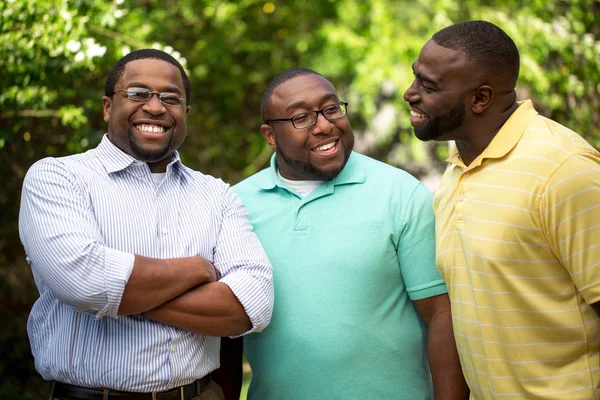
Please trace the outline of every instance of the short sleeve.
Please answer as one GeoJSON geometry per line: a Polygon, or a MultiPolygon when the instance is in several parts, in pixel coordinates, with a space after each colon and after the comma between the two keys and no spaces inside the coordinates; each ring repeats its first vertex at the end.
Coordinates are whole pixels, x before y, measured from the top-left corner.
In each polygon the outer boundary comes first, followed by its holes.
{"type": "Polygon", "coordinates": [[[410,197],[403,214],[402,229],[399,237],[397,254],[402,275],[405,282],[407,291],[411,300],[418,300],[446,293],[447,289],[436,267],[435,260],[435,220],[432,205],[432,193],[424,186],[419,183],[410,197]]]}
{"type": "Polygon", "coordinates": [[[542,194],[540,202],[540,216],[544,232],[553,251],[559,260],[571,276],[574,284],[589,305],[600,301],[600,156],[596,153],[585,153],[573,156],[560,165],[549,180],[545,190],[542,194]]]}

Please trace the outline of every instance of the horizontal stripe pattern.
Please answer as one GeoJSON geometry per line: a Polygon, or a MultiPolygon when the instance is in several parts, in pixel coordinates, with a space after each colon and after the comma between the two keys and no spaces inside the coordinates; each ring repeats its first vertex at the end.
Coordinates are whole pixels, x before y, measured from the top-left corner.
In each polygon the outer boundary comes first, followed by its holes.
{"type": "Polygon", "coordinates": [[[205,375],[219,366],[220,339],[188,332],[138,316],[118,316],[117,312],[125,286],[133,268],[134,254],[155,258],[175,258],[199,255],[211,261],[244,307],[253,324],[251,332],[263,330],[270,321],[273,304],[272,268],[249,222],[241,201],[225,182],[184,167],[176,153],[162,182],[156,187],[147,165],[120,151],[105,136],[98,147],[82,154],[60,158],[49,158],[36,162],[28,172],[24,182],[19,220],[20,235],[40,293],[29,317],[28,331],[37,370],[44,378],[82,386],[141,392],[158,391],[185,384],[205,375]]]}
{"type": "Polygon", "coordinates": [[[528,101],[520,106],[482,155],[467,168],[454,152],[435,199],[438,268],[447,284],[451,299],[455,336],[464,372],[474,398],[481,400],[501,398],[588,399],[599,398],[596,390],[600,385],[599,357],[600,341],[600,319],[590,304],[600,301],[600,167],[600,155],[577,134],[537,114],[528,101]]]}

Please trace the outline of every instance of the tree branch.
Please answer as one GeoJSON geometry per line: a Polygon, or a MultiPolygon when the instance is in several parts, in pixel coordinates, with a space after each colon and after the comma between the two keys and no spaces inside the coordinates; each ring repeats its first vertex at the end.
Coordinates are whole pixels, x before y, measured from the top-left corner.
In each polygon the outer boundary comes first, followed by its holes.
{"type": "Polygon", "coordinates": [[[27,109],[29,110],[7,111],[0,113],[0,118],[6,119],[4,118],[23,117],[43,118],[54,117],[60,117],[60,112],[57,110],[45,109],[47,110],[39,110],[27,109]]]}

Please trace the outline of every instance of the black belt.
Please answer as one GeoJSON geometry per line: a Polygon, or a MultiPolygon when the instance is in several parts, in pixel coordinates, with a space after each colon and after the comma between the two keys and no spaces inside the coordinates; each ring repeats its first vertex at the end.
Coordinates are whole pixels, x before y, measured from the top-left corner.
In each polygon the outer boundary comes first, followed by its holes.
{"type": "Polygon", "coordinates": [[[106,389],[90,388],[78,386],[57,382],[53,384],[53,398],[69,400],[103,400],[122,399],[141,400],[145,399],[152,400],[188,400],[200,394],[210,382],[210,374],[204,377],[186,385],[164,391],[151,393],[128,392],[106,389]]]}

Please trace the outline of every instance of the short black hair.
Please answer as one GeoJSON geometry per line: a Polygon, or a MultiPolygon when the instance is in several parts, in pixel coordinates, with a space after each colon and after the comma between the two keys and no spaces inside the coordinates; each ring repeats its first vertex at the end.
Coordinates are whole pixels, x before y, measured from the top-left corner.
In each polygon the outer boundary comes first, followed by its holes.
{"type": "Polygon", "coordinates": [[[134,60],[147,59],[159,59],[167,62],[177,67],[181,74],[185,91],[187,103],[190,104],[191,98],[191,91],[189,79],[185,71],[179,62],[174,57],[163,51],[155,49],[140,49],[130,53],[121,58],[111,69],[106,79],[105,86],[105,96],[112,96],[114,93],[114,89],[116,84],[122,76],[124,72],[126,64],[134,60]]]}
{"type": "Polygon", "coordinates": [[[518,50],[514,42],[502,29],[490,22],[479,20],[474,20],[453,25],[445,28],[434,34],[431,40],[440,46],[447,48],[464,52],[467,60],[476,62],[486,69],[489,74],[507,76],[516,83],[519,73],[520,58],[518,50]]]}
{"type": "Polygon", "coordinates": [[[284,71],[271,80],[264,92],[261,99],[261,114],[264,122],[266,123],[267,119],[268,119],[266,115],[268,103],[272,95],[274,90],[280,85],[284,83],[289,80],[299,76],[315,74],[314,75],[322,76],[322,75],[313,70],[306,68],[293,68],[284,71]]]}

